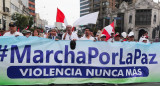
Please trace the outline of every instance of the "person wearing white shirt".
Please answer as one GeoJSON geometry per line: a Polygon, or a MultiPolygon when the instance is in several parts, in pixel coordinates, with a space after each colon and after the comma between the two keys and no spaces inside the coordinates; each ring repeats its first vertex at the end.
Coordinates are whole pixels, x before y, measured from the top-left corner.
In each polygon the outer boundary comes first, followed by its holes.
{"type": "Polygon", "coordinates": [[[107,41],[110,42],[114,42],[115,41],[114,38],[115,34],[112,30],[111,35],[111,36],[109,40],[107,41]]]}
{"type": "Polygon", "coordinates": [[[62,39],[63,40],[78,40],[79,39],[76,33],[72,32],[72,26],[71,25],[67,25],[66,28],[66,33],[63,34],[62,39]]]}
{"type": "Polygon", "coordinates": [[[141,38],[140,36],[139,42],[143,42],[143,39],[146,38],[147,42],[147,43],[151,43],[150,42],[148,38],[148,32],[146,30],[142,36],[141,38]]]}
{"type": "Polygon", "coordinates": [[[91,33],[90,28],[86,27],[85,30],[85,35],[79,40],[90,40],[94,41],[95,40],[94,37],[91,36],[91,33]]]}
{"type": "Polygon", "coordinates": [[[19,32],[15,31],[17,30],[16,24],[13,22],[12,21],[9,25],[9,29],[10,31],[5,33],[3,36],[23,36],[23,34],[19,32]]]}
{"type": "Polygon", "coordinates": [[[151,43],[150,42],[147,36],[142,36],[139,41],[139,42],[143,42],[143,40],[147,40],[147,43],[151,43]]]}

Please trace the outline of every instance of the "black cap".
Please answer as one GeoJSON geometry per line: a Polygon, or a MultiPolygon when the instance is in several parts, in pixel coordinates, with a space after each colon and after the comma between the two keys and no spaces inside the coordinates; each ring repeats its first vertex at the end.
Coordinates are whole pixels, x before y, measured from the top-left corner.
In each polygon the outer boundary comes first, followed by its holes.
{"type": "Polygon", "coordinates": [[[102,35],[101,38],[106,38],[106,35],[102,35]]]}
{"type": "Polygon", "coordinates": [[[16,26],[15,22],[11,22],[10,24],[9,22],[9,27],[15,27],[16,26]]]}
{"type": "Polygon", "coordinates": [[[89,27],[85,27],[85,31],[86,29],[90,29],[88,30],[91,31],[91,28],[89,27]]]}

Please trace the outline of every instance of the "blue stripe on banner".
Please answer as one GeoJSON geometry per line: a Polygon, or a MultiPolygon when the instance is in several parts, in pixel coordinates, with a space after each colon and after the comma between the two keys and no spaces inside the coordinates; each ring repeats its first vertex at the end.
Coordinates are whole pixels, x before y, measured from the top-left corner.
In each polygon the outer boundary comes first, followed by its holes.
{"type": "Polygon", "coordinates": [[[8,77],[13,79],[20,78],[124,78],[141,77],[147,77],[149,74],[149,70],[148,68],[143,66],[139,67],[99,67],[81,66],[12,66],[7,69],[7,73],[8,77]]]}

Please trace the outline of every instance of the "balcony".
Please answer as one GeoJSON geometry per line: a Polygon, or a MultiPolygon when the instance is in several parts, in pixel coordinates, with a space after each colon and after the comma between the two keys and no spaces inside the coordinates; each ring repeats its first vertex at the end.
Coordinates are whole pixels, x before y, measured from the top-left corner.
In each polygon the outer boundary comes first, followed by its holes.
{"type": "Polygon", "coordinates": [[[35,16],[35,13],[30,12],[31,15],[34,16],[35,16]]]}
{"type": "Polygon", "coordinates": [[[8,7],[5,7],[5,12],[0,12],[4,15],[6,15],[10,16],[10,12],[8,7]]]}
{"type": "Polygon", "coordinates": [[[36,9],[32,7],[28,7],[30,8],[29,9],[34,10],[36,9]]]}
{"type": "Polygon", "coordinates": [[[29,4],[35,5],[35,3],[30,1],[29,0],[29,4]]]}
{"type": "Polygon", "coordinates": [[[3,16],[4,15],[10,16],[10,13],[6,12],[2,12],[3,16]]]}

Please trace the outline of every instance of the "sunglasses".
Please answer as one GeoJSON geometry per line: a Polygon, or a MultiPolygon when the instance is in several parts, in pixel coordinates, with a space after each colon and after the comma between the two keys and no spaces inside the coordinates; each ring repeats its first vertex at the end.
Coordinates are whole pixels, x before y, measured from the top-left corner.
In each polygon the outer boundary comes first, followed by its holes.
{"type": "Polygon", "coordinates": [[[14,25],[10,25],[10,27],[16,27],[14,25]]]}

